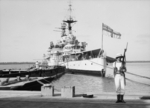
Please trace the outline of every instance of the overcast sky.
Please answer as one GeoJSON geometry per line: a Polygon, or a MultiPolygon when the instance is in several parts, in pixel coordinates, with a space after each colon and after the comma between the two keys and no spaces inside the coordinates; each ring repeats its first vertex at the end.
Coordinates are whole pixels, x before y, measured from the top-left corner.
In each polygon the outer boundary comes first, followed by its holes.
{"type": "MultiPolygon", "coordinates": [[[[127,60],[150,60],[150,0],[128,0],[80,0],[72,0],[72,6],[73,10],[72,14],[78,22],[73,26],[74,34],[78,39],[80,41],[85,41],[88,43],[87,50],[99,48],[101,47],[102,27],[102,22],[109,26],[114,30],[122,34],[121,39],[110,38],[110,37],[104,34],[104,49],[107,55],[113,57],[118,53],[123,53],[125,47],[128,41],[127,60]]],[[[47,50],[51,41],[57,42],[57,40],[60,40],[61,34],[60,32],[55,32],[56,28],[61,26],[62,21],[67,17],[69,0],[0,0],[0,62],[11,62],[34,61],[42,59],[43,55],[47,53],[47,50]]]]}

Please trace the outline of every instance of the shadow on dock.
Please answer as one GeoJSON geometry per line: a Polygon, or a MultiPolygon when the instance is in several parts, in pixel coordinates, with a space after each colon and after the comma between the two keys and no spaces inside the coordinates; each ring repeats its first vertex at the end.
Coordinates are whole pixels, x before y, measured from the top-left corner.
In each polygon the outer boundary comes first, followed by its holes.
{"type": "Polygon", "coordinates": [[[126,100],[127,103],[123,104],[125,103],[116,104],[114,98],[113,100],[107,99],[78,99],[73,99],[65,98],[67,99],[55,98],[49,98],[33,97],[22,97],[24,98],[18,97],[15,97],[11,98],[1,98],[0,101],[0,106],[3,108],[36,108],[150,108],[150,102],[143,101],[139,100],[126,100]]]}

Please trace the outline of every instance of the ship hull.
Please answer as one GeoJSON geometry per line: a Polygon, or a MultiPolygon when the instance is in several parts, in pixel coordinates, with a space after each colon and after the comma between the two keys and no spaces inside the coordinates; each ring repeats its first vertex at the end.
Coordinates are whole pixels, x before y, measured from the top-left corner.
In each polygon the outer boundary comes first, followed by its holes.
{"type": "Polygon", "coordinates": [[[60,77],[64,74],[65,74],[65,67],[58,66],[60,67],[56,67],[52,69],[42,70],[36,70],[27,72],[27,71],[22,72],[14,71],[8,71],[10,72],[4,71],[6,72],[1,71],[0,76],[0,90],[7,90],[5,89],[10,90],[40,90],[40,89],[43,84],[50,83],[51,81],[60,77]],[[43,78],[46,77],[47,77],[47,79],[43,78]],[[41,79],[36,79],[39,78],[41,79]]]}
{"type": "Polygon", "coordinates": [[[95,71],[89,70],[85,70],[71,69],[66,69],[66,73],[77,74],[89,75],[94,76],[98,76],[105,77],[105,72],[103,71],[95,71]]]}
{"type": "Polygon", "coordinates": [[[8,78],[21,76],[19,77],[26,77],[24,76],[29,75],[29,77],[47,77],[63,72],[65,72],[65,67],[60,66],[56,66],[58,67],[54,67],[53,69],[42,69],[27,71],[18,71],[20,70],[16,71],[1,71],[0,74],[0,78],[8,78]]]}
{"type": "Polygon", "coordinates": [[[70,61],[65,63],[66,67],[66,72],[73,73],[92,75],[100,76],[105,77],[106,71],[106,59],[101,57],[102,58],[95,58],[87,60],[74,61],[70,61]]]}

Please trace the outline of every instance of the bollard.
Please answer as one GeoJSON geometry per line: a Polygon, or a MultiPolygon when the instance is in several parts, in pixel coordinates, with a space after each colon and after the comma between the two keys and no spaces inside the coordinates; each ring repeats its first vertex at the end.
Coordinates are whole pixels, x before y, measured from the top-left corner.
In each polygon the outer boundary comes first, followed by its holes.
{"type": "Polygon", "coordinates": [[[41,88],[41,92],[42,96],[45,96],[50,97],[54,96],[54,86],[53,86],[50,84],[44,84],[41,88]]]}
{"type": "Polygon", "coordinates": [[[66,86],[62,88],[61,89],[61,97],[70,98],[74,97],[75,95],[75,86],[70,87],[66,87],[66,86]]]}

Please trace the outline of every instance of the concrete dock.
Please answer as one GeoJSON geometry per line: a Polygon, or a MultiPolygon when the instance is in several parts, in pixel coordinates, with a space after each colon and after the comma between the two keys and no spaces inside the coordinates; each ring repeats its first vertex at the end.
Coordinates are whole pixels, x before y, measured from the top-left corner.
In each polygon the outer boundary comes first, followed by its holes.
{"type": "MultiPolygon", "coordinates": [[[[116,94],[113,92],[108,92],[110,93],[105,92],[98,94],[95,93],[93,98],[86,98],[82,97],[82,94],[75,94],[75,97],[71,98],[65,98],[61,97],[61,92],[55,92],[53,97],[46,97],[41,95],[41,91],[2,91],[4,90],[0,91],[0,108],[104,108],[108,107],[113,108],[150,108],[150,94],[142,93],[135,93],[129,94],[129,93],[125,95],[125,99],[126,103],[122,103],[116,104],[116,94]],[[141,99],[142,98],[144,99],[141,99]]],[[[92,93],[88,93],[88,94],[92,94],[92,93]]]]}

